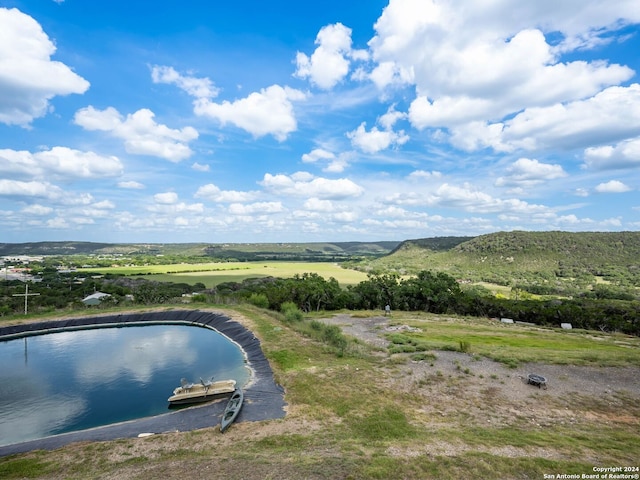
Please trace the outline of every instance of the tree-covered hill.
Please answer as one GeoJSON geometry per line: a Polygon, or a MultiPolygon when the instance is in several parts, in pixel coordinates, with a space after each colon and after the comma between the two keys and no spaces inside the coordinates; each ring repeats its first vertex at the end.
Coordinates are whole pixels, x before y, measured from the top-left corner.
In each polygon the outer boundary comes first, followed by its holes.
{"type": "Polygon", "coordinates": [[[544,232],[515,231],[494,233],[466,239],[458,237],[461,241],[447,249],[435,249],[434,239],[405,241],[390,255],[367,263],[367,268],[376,271],[395,271],[402,274],[411,274],[425,269],[445,272],[461,280],[484,281],[506,285],[538,285],[541,292],[546,285],[551,291],[568,283],[582,287],[600,282],[626,286],[640,286],[640,232],[582,232],[576,233],[556,231],[544,232]]]}

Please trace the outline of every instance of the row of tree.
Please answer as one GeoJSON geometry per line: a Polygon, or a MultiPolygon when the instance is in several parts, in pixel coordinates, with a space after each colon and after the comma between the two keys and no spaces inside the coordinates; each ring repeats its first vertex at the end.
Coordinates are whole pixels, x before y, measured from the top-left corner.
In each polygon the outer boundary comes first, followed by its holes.
{"type": "MultiPolygon", "coordinates": [[[[170,303],[183,299],[183,294],[199,293],[190,300],[219,303],[248,302],[280,312],[284,304],[295,304],[302,312],[342,310],[384,310],[387,305],[393,310],[418,311],[489,317],[507,317],[518,321],[557,326],[561,323],[570,323],[576,328],[599,329],[640,335],[640,301],[630,298],[610,298],[605,291],[596,293],[590,297],[541,301],[531,299],[530,295],[522,295],[518,298],[498,298],[482,288],[462,288],[454,278],[442,272],[421,271],[415,277],[401,278],[396,274],[370,274],[367,280],[343,289],[334,278],[326,279],[315,273],[306,273],[289,278],[275,278],[249,279],[240,283],[228,282],[208,291],[203,284],[192,285],[153,281],[142,277],[109,276],[78,283],[61,276],[31,285],[30,292],[40,294],[29,299],[30,311],[51,311],[64,308],[85,308],[81,301],[83,297],[98,290],[111,295],[103,304],[111,305],[129,302],[148,305],[170,303]]],[[[21,313],[24,303],[24,283],[17,282],[5,282],[3,300],[0,306],[0,315],[21,313]]]]}
{"type": "Polygon", "coordinates": [[[453,277],[441,272],[420,271],[415,277],[402,279],[396,274],[369,275],[367,280],[343,290],[335,279],[326,280],[317,274],[308,273],[287,279],[264,279],[222,284],[215,289],[214,293],[221,298],[249,301],[263,307],[279,311],[284,303],[292,302],[304,312],[347,309],[356,310],[383,310],[387,305],[393,310],[416,311],[502,318],[507,317],[517,321],[545,325],[558,326],[562,323],[571,323],[575,328],[596,329],[640,335],[640,303],[635,299],[619,299],[594,296],[568,299],[541,300],[498,298],[481,289],[472,288],[463,290],[453,277]]]}

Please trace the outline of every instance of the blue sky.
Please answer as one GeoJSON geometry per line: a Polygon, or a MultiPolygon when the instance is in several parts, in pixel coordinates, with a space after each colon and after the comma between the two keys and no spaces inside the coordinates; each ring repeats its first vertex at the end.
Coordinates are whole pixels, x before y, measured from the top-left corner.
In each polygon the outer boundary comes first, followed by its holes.
{"type": "Polygon", "coordinates": [[[395,240],[516,230],[613,231],[640,229],[640,0],[577,0],[522,2],[518,0],[366,0],[309,2],[246,0],[215,2],[202,0],[162,1],[0,0],[0,242],[75,240],[109,242],[298,242],[395,240]]]}

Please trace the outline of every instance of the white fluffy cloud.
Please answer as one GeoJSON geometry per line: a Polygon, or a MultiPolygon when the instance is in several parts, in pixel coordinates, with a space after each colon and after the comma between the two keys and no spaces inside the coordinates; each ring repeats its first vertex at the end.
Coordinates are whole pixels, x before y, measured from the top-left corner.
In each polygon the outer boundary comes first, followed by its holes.
{"type": "Polygon", "coordinates": [[[315,42],[318,46],[310,57],[301,52],[297,52],[296,59],[297,68],[295,75],[300,78],[308,78],[315,85],[322,89],[330,89],[346,77],[349,71],[350,63],[349,58],[366,59],[368,55],[364,50],[352,50],[351,29],[339,23],[321,27],[315,42]]]}
{"type": "Polygon", "coordinates": [[[631,188],[623,183],[617,180],[610,180],[610,181],[597,185],[595,189],[597,193],[623,193],[631,190],[631,188]]]}
{"type": "Polygon", "coordinates": [[[208,184],[198,188],[194,196],[197,198],[203,198],[213,202],[222,203],[240,203],[254,200],[258,196],[258,192],[247,191],[249,192],[230,190],[222,190],[214,184],[208,184]]]}
{"type": "Polygon", "coordinates": [[[166,126],[155,122],[153,112],[147,109],[141,109],[124,117],[114,107],[109,107],[104,110],[99,110],[91,106],[77,110],[74,119],[75,123],[88,130],[106,131],[123,140],[127,152],[135,154],[154,156],[166,159],[173,162],[178,162],[191,156],[192,152],[187,143],[198,138],[198,132],[192,127],[188,126],[181,129],[172,129],[166,126]]]}
{"type": "Polygon", "coordinates": [[[92,152],[85,152],[64,147],[54,147],[49,150],[33,153],[26,151],[18,151],[7,149],[0,150],[0,172],[8,175],[27,176],[33,178],[61,177],[66,179],[73,178],[96,178],[120,176],[123,172],[123,166],[120,160],[114,156],[102,156],[92,152]]]}
{"type": "Polygon", "coordinates": [[[385,198],[384,202],[391,205],[422,206],[461,209],[467,212],[485,214],[504,213],[531,214],[548,212],[549,208],[542,205],[532,204],[516,198],[497,198],[483,191],[481,187],[467,183],[460,185],[454,185],[447,182],[427,191],[414,192],[410,191],[392,194],[385,198]]]}
{"type": "Polygon", "coordinates": [[[325,167],[323,167],[323,171],[333,173],[338,173],[343,172],[345,168],[349,165],[348,160],[350,153],[343,153],[337,156],[331,152],[321,148],[317,148],[308,153],[303,154],[301,158],[304,163],[308,163],[327,162],[325,167]]]}
{"type": "Polygon", "coordinates": [[[634,73],[629,67],[600,60],[563,60],[562,54],[585,50],[612,40],[611,32],[621,29],[624,25],[640,21],[640,11],[636,0],[622,0],[613,4],[598,1],[572,0],[551,5],[549,1],[531,2],[525,5],[515,0],[505,0],[491,3],[468,0],[391,0],[375,25],[376,34],[369,44],[376,65],[369,76],[381,89],[398,83],[414,86],[416,93],[408,112],[412,126],[419,128],[450,128],[450,140],[455,146],[471,151],[489,146],[498,150],[535,149],[563,143],[581,146],[593,145],[594,125],[607,131],[608,115],[615,115],[616,108],[623,106],[622,115],[609,130],[617,130],[630,114],[634,120],[625,130],[637,130],[637,108],[633,88],[613,92],[613,87],[631,79],[634,73]],[[584,110],[590,102],[599,103],[601,92],[606,88],[619,96],[619,101],[609,98],[609,107],[590,117],[584,110]]]}
{"type": "Polygon", "coordinates": [[[513,186],[523,188],[529,188],[547,181],[568,176],[561,165],[553,164],[546,164],[534,159],[520,158],[506,169],[507,176],[500,177],[495,181],[496,186],[513,186]]]}
{"type": "Polygon", "coordinates": [[[388,148],[394,145],[401,145],[407,142],[410,138],[403,131],[397,132],[389,130],[380,130],[375,126],[369,131],[366,130],[366,122],[362,122],[356,130],[347,133],[347,137],[351,140],[352,145],[357,148],[366,153],[375,153],[388,148]]]}
{"type": "Polygon", "coordinates": [[[70,192],[66,192],[58,186],[46,181],[24,181],[4,179],[0,179],[0,197],[17,198],[28,202],[39,199],[43,199],[53,204],[70,207],[75,206],[92,205],[95,201],[92,195],[87,193],[70,192]]]}
{"type": "Polygon", "coordinates": [[[591,169],[600,170],[635,168],[640,167],[640,138],[635,138],[618,143],[615,145],[609,145],[587,148],[584,155],[584,166],[591,169]]]}
{"type": "Polygon", "coordinates": [[[330,212],[334,211],[334,206],[331,200],[323,200],[313,197],[306,200],[303,205],[305,209],[309,211],[320,212],[330,212]]]}
{"type": "Polygon", "coordinates": [[[331,160],[335,159],[335,154],[326,150],[319,148],[317,148],[308,153],[303,154],[301,158],[303,162],[308,163],[313,163],[319,160],[331,160]]]}
{"type": "Polygon", "coordinates": [[[16,9],[0,8],[0,123],[28,126],[34,118],[45,116],[50,106],[49,101],[57,95],[82,94],[89,88],[89,83],[63,63],[50,59],[57,49],[37,21],[16,9]]]}
{"type": "Polygon", "coordinates": [[[358,197],[364,193],[364,189],[352,181],[346,178],[333,180],[320,177],[314,177],[308,174],[294,175],[290,176],[281,174],[273,175],[266,173],[261,183],[266,189],[280,195],[310,197],[308,198],[316,197],[320,199],[342,199],[352,197],[358,197]]]}
{"type": "Polygon", "coordinates": [[[304,100],[306,96],[303,92],[287,87],[282,87],[278,85],[273,85],[258,92],[254,92],[245,98],[230,102],[225,100],[221,103],[217,103],[205,98],[197,99],[194,103],[194,112],[198,115],[209,117],[217,120],[223,125],[230,123],[250,133],[257,138],[267,135],[271,135],[279,141],[284,141],[290,133],[298,129],[292,102],[304,100]]]}
{"type": "Polygon", "coordinates": [[[527,109],[504,122],[489,124],[482,122],[474,122],[453,129],[452,142],[464,150],[473,150],[490,147],[498,151],[513,151],[518,149],[530,151],[551,148],[561,148],[566,149],[593,146],[640,135],[640,84],[635,83],[627,87],[610,87],[590,98],[546,107],[536,107],[527,109]]]}
{"type": "Polygon", "coordinates": [[[178,203],[178,195],[174,192],[166,192],[162,193],[154,194],[154,200],[157,204],[166,205],[172,205],[178,203]]]}
{"type": "Polygon", "coordinates": [[[60,198],[63,194],[62,190],[58,187],[47,182],[33,181],[26,182],[22,181],[4,179],[0,179],[0,196],[25,197],[32,197],[52,199],[60,198]]]}
{"type": "Polygon", "coordinates": [[[270,214],[282,212],[284,209],[282,203],[278,201],[279,202],[259,202],[251,204],[246,204],[234,203],[229,205],[229,212],[234,215],[239,215],[270,214]]]}

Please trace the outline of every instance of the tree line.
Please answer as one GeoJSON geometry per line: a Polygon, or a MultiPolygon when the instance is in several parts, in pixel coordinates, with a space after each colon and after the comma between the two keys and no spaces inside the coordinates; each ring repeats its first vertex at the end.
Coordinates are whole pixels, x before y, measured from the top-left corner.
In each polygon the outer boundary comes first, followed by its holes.
{"type": "Polygon", "coordinates": [[[510,318],[516,321],[556,327],[563,323],[571,323],[574,328],[593,329],[607,331],[616,331],[640,336],[640,302],[636,299],[606,298],[591,294],[576,298],[545,300],[499,298],[479,288],[462,289],[456,279],[444,273],[425,270],[410,278],[402,278],[396,274],[369,274],[368,279],[343,290],[334,278],[327,280],[315,273],[307,273],[286,279],[277,278],[245,280],[241,283],[224,283],[214,289],[214,294],[226,299],[233,298],[237,301],[247,301],[261,307],[279,311],[286,302],[293,302],[302,312],[342,310],[384,310],[387,305],[393,310],[412,311],[421,311],[438,314],[454,314],[481,317],[510,318]]]}
{"type": "MultiPolygon", "coordinates": [[[[561,323],[571,323],[574,328],[595,329],[640,335],[640,302],[635,298],[608,296],[605,289],[589,295],[565,299],[535,300],[525,294],[518,299],[497,297],[482,288],[462,288],[456,279],[444,273],[425,270],[409,278],[402,278],[396,273],[370,274],[365,281],[342,288],[335,278],[326,279],[315,273],[303,273],[290,278],[265,278],[223,283],[208,291],[203,284],[189,284],[153,281],[142,277],[129,277],[110,275],[76,284],[70,276],[44,274],[42,281],[31,285],[29,291],[40,294],[29,299],[30,312],[44,312],[62,309],[86,308],[81,302],[82,298],[98,290],[111,295],[100,304],[106,306],[122,305],[127,302],[148,305],[182,302],[239,303],[245,302],[276,311],[282,311],[283,306],[294,305],[302,312],[349,310],[384,310],[387,305],[393,310],[414,311],[482,317],[510,318],[514,320],[542,325],[557,326],[561,323]],[[184,294],[190,295],[185,301],[184,294]]],[[[14,295],[24,293],[24,282],[4,282],[3,301],[0,305],[0,315],[19,314],[24,307],[24,297],[14,295]]]]}

